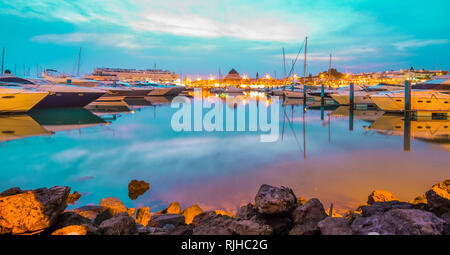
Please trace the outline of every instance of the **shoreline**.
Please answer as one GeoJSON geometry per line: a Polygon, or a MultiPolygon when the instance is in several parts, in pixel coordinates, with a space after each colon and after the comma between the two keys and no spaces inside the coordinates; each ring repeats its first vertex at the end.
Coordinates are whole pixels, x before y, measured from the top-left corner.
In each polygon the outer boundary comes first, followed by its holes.
{"type": "MultiPolygon", "coordinates": [[[[98,205],[87,205],[70,210],[66,210],[68,204],[72,204],[82,196],[76,191],[71,194],[69,187],[56,186],[50,189],[44,188],[24,191],[19,188],[11,188],[0,193],[0,235],[369,235],[450,235],[450,178],[440,183],[434,185],[425,193],[408,202],[399,201],[390,191],[376,190],[369,195],[367,203],[349,211],[344,215],[336,214],[332,206],[327,212],[318,198],[306,199],[295,195],[291,188],[283,187],[275,187],[264,184],[257,191],[254,202],[241,207],[235,215],[220,210],[204,211],[196,204],[182,210],[179,202],[173,202],[165,209],[158,212],[151,212],[149,207],[127,208],[118,198],[103,198],[98,205]]],[[[133,180],[129,185],[129,197],[137,198],[149,189],[149,183],[133,180]]]]}

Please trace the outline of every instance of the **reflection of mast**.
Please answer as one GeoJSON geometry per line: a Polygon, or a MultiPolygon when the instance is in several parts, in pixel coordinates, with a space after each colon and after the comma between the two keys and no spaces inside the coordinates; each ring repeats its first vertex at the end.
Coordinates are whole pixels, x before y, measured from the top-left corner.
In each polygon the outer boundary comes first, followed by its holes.
{"type": "Polygon", "coordinates": [[[306,101],[306,71],[307,55],[307,43],[308,37],[306,37],[305,40],[305,44],[304,61],[304,72],[303,79],[304,89],[303,87],[304,93],[304,98],[306,101]]]}
{"type": "Polygon", "coordinates": [[[303,145],[304,159],[306,159],[306,125],[305,118],[306,108],[304,107],[302,112],[303,112],[302,118],[303,124],[303,145]]]}
{"type": "Polygon", "coordinates": [[[80,47],[78,56],[77,71],[77,76],[79,76],[80,65],[81,55],[81,47],[80,47]]]}

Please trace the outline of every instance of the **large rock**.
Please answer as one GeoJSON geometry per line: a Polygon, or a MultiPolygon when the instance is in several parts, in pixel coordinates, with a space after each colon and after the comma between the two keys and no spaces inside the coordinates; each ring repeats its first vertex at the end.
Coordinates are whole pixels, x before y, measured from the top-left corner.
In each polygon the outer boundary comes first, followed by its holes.
{"type": "Polygon", "coordinates": [[[232,234],[243,235],[271,235],[273,232],[271,227],[267,225],[261,225],[253,221],[249,220],[233,220],[229,226],[229,229],[234,233],[232,234]]]}
{"type": "Polygon", "coordinates": [[[432,189],[426,192],[426,196],[430,210],[434,212],[438,215],[441,215],[445,213],[450,212],[450,179],[448,179],[444,181],[444,182],[436,184],[432,187],[432,189]]]}
{"type": "Polygon", "coordinates": [[[193,226],[191,225],[178,225],[180,226],[176,226],[172,229],[167,232],[170,235],[192,235],[193,233],[193,226]]]}
{"type": "Polygon", "coordinates": [[[139,196],[143,195],[146,191],[150,189],[150,184],[144,181],[133,180],[129,183],[128,188],[128,195],[131,200],[136,200],[139,196]]]}
{"type": "Polygon", "coordinates": [[[111,212],[108,208],[101,206],[97,206],[87,205],[89,206],[84,206],[70,211],[78,214],[84,217],[89,219],[93,223],[96,225],[99,225],[105,220],[112,218],[113,216],[111,212]]]}
{"type": "Polygon", "coordinates": [[[181,207],[179,203],[177,202],[172,202],[167,209],[166,213],[169,214],[181,214],[181,207]]]}
{"type": "Polygon", "coordinates": [[[374,232],[384,235],[439,235],[443,233],[445,222],[432,213],[416,209],[392,209],[383,214],[376,214],[369,217],[357,217],[353,222],[351,226],[352,229],[355,234],[368,234],[374,232]]]}
{"type": "Polygon", "coordinates": [[[246,220],[250,219],[255,216],[256,216],[258,212],[254,205],[250,203],[245,206],[240,207],[236,215],[236,217],[237,219],[246,220]]]}
{"type": "Polygon", "coordinates": [[[161,215],[157,215],[153,216],[149,223],[149,226],[162,228],[167,225],[172,225],[176,226],[185,224],[185,218],[183,215],[177,214],[163,214],[161,215]]]}
{"type": "Polygon", "coordinates": [[[368,204],[370,205],[376,202],[381,202],[398,201],[398,200],[393,194],[388,191],[382,190],[375,190],[369,195],[367,203],[368,204]]]}
{"type": "Polygon", "coordinates": [[[0,234],[5,234],[10,233],[15,234],[19,234],[27,232],[33,232],[48,228],[54,224],[56,217],[64,211],[67,205],[66,201],[70,191],[70,187],[64,187],[56,186],[50,189],[43,188],[25,192],[20,194],[12,195],[0,198],[0,234]]]}
{"type": "Polygon", "coordinates": [[[95,235],[99,233],[97,228],[90,219],[84,217],[74,212],[65,212],[58,216],[58,217],[55,224],[49,229],[49,231],[54,232],[57,230],[61,230],[59,234],[67,233],[71,229],[66,229],[66,227],[71,226],[80,226],[84,228],[85,234],[95,235]],[[60,229],[65,229],[63,230],[60,229]]]}
{"type": "Polygon", "coordinates": [[[144,226],[147,226],[151,218],[151,214],[150,209],[149,207],[140,207],[142,208],[138,208],[136,218],[136,222],[144,226]]]}
{"type": "Polygon", "coordinates": [[[365,217],[371,216],[377,214],[383,214],[388,211],[392,209],[415,209],[415,205],[409,203],[396,201],[391,201],[387,202],[374,202],[372,205],[368,206],[360,206],[361,215],[365,217]]]}
{"type": "Polygon", "coordinates": [[[214,217],[218,215],[214,212],[216,211],[208,211],[197,215],[198,216],[195,216],[191,224],[189,225],[195,226],[193,227],[197,226],[204,221],[214,217]]]}
{"type": "Polygon", "coordinates": [[[293,226],[293,222],[291,218],[291,215],[287,214],[258,214],[254,216],[249,220],[256,222],[260,225],[266,225],[270,227],[271,228],[274,235],[283,235],[288,234],[288,233],[293,226]]]}
{"type": "Polygon", "coordinates": [[[234,232],[230,229],[230,225],[235,221],[231,218],[227,216],[220,215],[216,215],[214,216],[205,218],[204,220],[200,221],[198,225],[194,227],[193,234],[196,235],[232,235],[233,233],[234,232]]]}
{"type": "Polygon", "coordinates": [[[321,234],[326,235],[350,235],[352,234],[352,230],[349,224],[347,219],[343,218],[328,217],[323,220],[319,222],[317,226],[319,227],[321,234]]]}
{"type": "Polygon", "coordinates": [[[112,197],[107,197],[109,198],[105,198],[100,201],[99,206],[101,206],[107,208],[111,213],[114,216],[121,213],[128,212],[128,210],[125,206],[118,198],[112,197]]]}
{"type": "Polygon", "coordinates": [[[314,221],[310,221],[312,222],[303,223],[305,224],[296,225],[290,230],[289,235],[319,235],[320,233],[320,228],[318,227],[318,223],[314,221]]]}
{"type": "Polygon", "coordinates": [[[450,235],[450,213],[446,213],[444,214],[439,217],[445,221],[444,228],[444,233],[442,234],[446,235],[450,235]]]}
{"type": "Polygon", "coordinates": [[[24,192],[25,191],[23,191],[18,187],[14,187],[9,189],[8,189],[4,191],[1,194],[0,192],[0,197],[4,197],[14,195],[20,194],[24,192]]]}
{"type": "Polygon", "coordinates": [[[137,235],[138,233],[137,225],[135,223],[134,219],[127,214],[129,213],[120,213],[122,214],[118,214],[112,218],[109,219],[102,222],[99,227],[100,232],[104,235],[137,235]]]}
{"type": "Polygon", "coordinates": [[[76,191],[71,194],[69,194],[67,202],[67,204],[73,205],[74,204],[80,199],[82,195],[76,191]]]}
{"type": "Polygon", "coordinates": [[[265,184],[260,187],[260,188],[255,198],[256,208],[259,213],[268,214],[279,214],[291,212],[297,205],[297,200],[293,192],[290,188],[282,187],[278,188],[265,184]]]}
{"type": "Polygon", "coordinates": [[[187,224],[193,223],[192,222],[195,217],[196,216],[202,213],[204,211],[197,205],[193,205],[193,206],[186,208],[183,212],[183,216],[185,217],[186,223],[187,224]]]}
{"type": "Polygon", "coordinates": [[[308,201],[303,205],[296,208],[293,212],[293,216],[294,224],[299,225],[314,221],[318,223],[320,221],[324,219],[328,216],[324,209],[324,208],[322,204],[318,199],[314,198],[308,201]]]}
{"type": "Polygon", "coordinates": [[[53,232],[52,235],[87,235],[88,232],[85,226],[77,225],[72,225],[59,229],[53,232]]]}

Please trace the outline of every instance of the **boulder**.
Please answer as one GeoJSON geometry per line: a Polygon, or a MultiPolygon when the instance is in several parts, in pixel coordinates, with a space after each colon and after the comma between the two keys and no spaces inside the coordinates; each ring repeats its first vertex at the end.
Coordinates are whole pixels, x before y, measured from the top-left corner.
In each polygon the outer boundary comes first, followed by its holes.
{"type": "Polygon", "coordinates": [[[288,234],[288,233],[293,226],[293,222],[291,218],[291,215],[287,214],[258,214],[253,217],[249,220],[256,222],[260,225],[265,225],[270,226],[274,235],[283,235],[288,234]]]}
{"type": "Polygon", "coordinates": [[[127,212],[130,217],[135,218],[136,214],[136,208],[129,208],[128,207],[127,212]]]}
{"type": "Polygon", "coordinates": [[[112,197],[107,197],[109,198],[105,198],[100,201],[99,206],[101,206],[107,208],[111,213],[114,216],[121,213],[128,212],[128,210],[125,206],[118,198],[112,197]]]}
{"type": "Polygon", "coordinates": [[[282,187],[279,188],[264,184],[260,188],[255,198],[256,208],[259,213],[268,214],[278,214],[291,212],[297,205],[297,200],[293,192],[290,188],[282,187]]]}
{"type": "Polygon", "coordinates": [[[74,203],[80,199],[82,195],[76,191],[71,194],[70,193],[67,200],[67,204],[71,204],[69,205],[76,204],[74,203]]]}
{"type": "Polygon", "coordinates": [[[170,235],[192,235],[193,233],[193,226],[189,225],[181,225],[177,226],[167,232],[170,235]]]}
{"type": "Polygon", "coordinates": [[[409,201],[410,204],[418,205],[422,204],[426,204],[428,203],[425,195],[421,195],[409,201]]]}
{"type": "Polygon", "coordinates": [[[194,227],[193,234],[196,235],[232,235],[233,233],[229,226],[235,221],[231,218],[227,216],[219,215],[214,215],[216,216],[209,217],[201,221],[198,225],[194,227]]]}
{"type": "Polygon", "coordinates": [[[177,202],[172,202],[166,210],[167,210],[166,213],[169,214],[181,214],[181,207],[179,203],[177,202]]]}
{"type": "Polygon", "coordinates": [[[104,235],[136,235],[138,234],[138,230],[136,225],[134,219],[127,214],[129,213],[120,213],[113,217],[102,222],[99,227],[100,232],[104,235]]]}
{"type": "Polygon", "coordinates": [[[86,227],[79,225],[71,225],[57,230],[52,233],[52,235],[87,235],[87,231],[86,227]]]}
{"type": "Polygon", "coordinates": [[[192,222],[195,217],[196,216],[202,213],[204,211],[197,205],[193,205],[193,206],[186,208],[183,212],[183,216],[185,217],[186,223],[187,224],[193,223],[192,222]]]}
{"type": "Polygon", "coordinates": [[[443,234],[446,235],[450,235],[450,213],[446,213],[442,215],[439,217],[445,221],[444,227],[444,231],[443,234]]]}
{"type": "Polygon", "coordinates": [[[304,205],[308,200],[301,196],[297,199],[298,205],[304,205]]]}
{"type": "Polygon", "coordinates": [[[161,215],[157,215],[153,216],[148,224],[149,226],[163,228],[165,225],[170,224],[176,226],[185,224],[185,218],[183,215],[177,214],[163,214],[161,215]]]}
{"type": "Polygon", "coordinates": [[[232,234],[243,235],[271,235],[273,232],[271,227],[267,225],[261,225],[253,221],[249,220],[233,220],[229,226],[229,229],[234,233],[232,234]]]}
{"type": "Polygon", "coordinates": [[[113,216],[109,209],[105,207],[101,206],[97,206],[87,205],[89,206],[84,206],[70,211],[68,212],[73,212],[78,214],[84,217],[89,219],[93,223],[96,225],[99,225],[105,220],[112,218],[113,216]]]}
{"type": "Polygon", "coordinates": [[[245,206],[240,207],[240,208],[237,213],[236,216],[237,219],[246,220],[250,219],[255,216],[258,212],[254,205],[250,203],[245,206]]]}
{"type": "Polygon", "coordinates": [[[318,223],[316,222],[310,221],[312,222],[303,223],[305,224],[296,225],[289,231],[289,235],[319,235],[320,233],[320,228],[318,227],[318,223]]]}
{"type": "Polygon", "coordinates": [[[20,194],[12,195],[0,198],[0,234],[19,234],[27,232],[36,232],[48,228],[54,224],[56,219],[65,209],[67,205],[67,198],[70,192],[70,187],[64,187],[56,186],[50,189],[43,188],[25,192],[20,194]]]}
{"type": "Polygon", "coordinates": [[[136,200],[139,196],[143,195],[146,191],[150,189],[150,184],[144,181],[133,180],[129,183],[128,188],[128,195],[131,200],[136,200]]]}
{"type": "Polygon", "coordinates": [[[328,217],[318,223],[317,226],[319,227],[321,234],[326,235],[350,235],[352,234],[352,230],[349,224],[347,219],[343,218],[340,218],[328,217]]]}
{"type": "Polygon", "coordinates": [[[372,205],[368,206],[360,206],[361,215],[365,217],[371,216],[377,214],[382,214],[392,209],[414,209],[415,206],[409,203],[396,201],[390,201],[388,202],[374,202],[372,205]]]}
{"type": "Polygon", "coordinates": [[[367,203],[368,204],[370,205],[376,202],[381,202],[398,201],[398,200],[393,194],[388,191],[382,190],[375,190],[369,195],[367,203]]]}
{"type": "Polygon", "coordinates": [[[294,223],[295,225],[299,225],[314,221],[314,222],[318,223],[320,221],[324,219],[328,216],[324,209],[323,205],[322,204],[318,199],[314,198],[308,201],[303,205],[296,208],[293,212],[293,217],[294,223]]]}
{"type": "Polygon", "coordinates": [[[138,208],[136,218],[136,222],[144,226],[147,226],[151,218],[151,214],[150,209],[149,207],[140,207],[142,208],[138,208]]]}
{"type": "Polygon", "coordinates": [[[217,214],[213,211],[208,211],[197,215],[198,216],[195,216],[191,224],[189,225],[197,226],[202,222],[211,218],[215,217],[217,214]]]}
{"type": "Polygon", "coordinates": [[[352,230],[355,234],[363,234],[365,235],[374,232],[383,235],[439,235],[443,233],[445,222],[432,213],[416,209],[392,209],[383,214],[376,214],[369,217],[357,217],[353,222],[351,226],[352,230]]]}
{"type": "Polygon", "coordinates": [[[443,182],[436,184],[432,186],[431,190],[430,190],[426,192],[426,196],[430,210],[439,215],[446,214],[444,213],[450,212],[450,179],[448,179],[443,182]]]}
{"type": "Polygon", "coordinates": [[[82,226],[87,234],[94,235],[99,233],[96,226],[94,226],[93,222],[89,219],[82,216],[77,213],[68,211],[70,212],[65,212],[58,216],[57,220],[56,218],[56,223],[48,230],[51,232],[55,232],[56,230],[63,229],[67,230],[66,227],[71,226],[82,226]]]}
{"type": "Polygon", "coordinates": [[[0,197],[4,197],[14,195],[20,194],[24,192],[25,191],[23,191],[18,187],[14,187],[9,189],[8,189],[4,191],[1,194],[0,192],[0,197]]]}
{"type": "Polygon", "coordinates": [[[233,216],[229,213],[222,210],[215,210],[215,213],[218,215],[222,215],[231,217],[233,216]]]}

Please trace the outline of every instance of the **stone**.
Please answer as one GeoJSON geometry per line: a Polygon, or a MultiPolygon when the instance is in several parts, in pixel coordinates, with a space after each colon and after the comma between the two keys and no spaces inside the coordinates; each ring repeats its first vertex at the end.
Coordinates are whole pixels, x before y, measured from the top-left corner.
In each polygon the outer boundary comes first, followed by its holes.
{"type": "Polygon", "coordinates": [[[72,225],[59,229],[53,232],[52,235],[87,235],[87,230],[84,226],[78,225],[72,225]]]}
{"type": "Polygon", "coordinates": [[[56,219],[65,209],[67,205],[67,198],[70,192],[70,187],[65,187],[56,186],[49,189],[43,188],[25,192],[20,194],[12,195],[0,198],[0,234],[20,234],[28,232],[36,232],[50,227],[54,224],[56,219]]]}
{"type": "Polygon", "coordinates": [[[20,194],[24,192],[25,191],[23,191],[18,187],[14,187],[9,189],[8,189],[4,191],[1,194],[0,192],[0,197],[4,197],[14,195],[20,194]]]}
{"type": "Polygon", "coordinates": [[[322,235],[350,235],[352,234],[352,230],[349,224],[347,219],[343,218],[341,218],[327,217],[318,223],[317,225],[319,228],[322,235]]]}
{"type": "Polygon", "coordinates": [[[193,233],[193,226],[189,225],[180,225],[173,228],[173,229],[168,231],[168,234],[171,235],[192,235],[193,233]]]}
{"type": "Polygon", "coordinates": [[[82,216],[77,213],[69,211],[63,213],[58,216],[54,225],[52,226],[51,231],[55,231],[56,229],[60,229],[73,225],[90,225],[94,226],[91,220],[82,216]]]}
{"type": "Polygon", "coordinates": [[[118,198],[112,197],[107,197],[109,198],[105,198],[100,201],[99,206],[101,206],[107,208],[111,213],[114,216],[121,213],[128,212],[128,210],[125,206],[118,198]]]}
{"type": "Polygon", "coordinates": [[[183,215],[177,214],[164,214],[160,215],[154,215],[151,219],[148,225],[152,227],[157,227],[162,228],[167,224],[171,224],[175,226],[182,225],[186,224],[185,223],[185,218],[183,215]]]}
{"type": "Polygon", "coordinates": [[[166,213],[169,214],[181,214],[182,210],[181,212],[181,207],[179,203],[177,202],[172,202],[167,209],[166,213]]]}
{"type": "Polygon", "coordinates": [[[142,208],[138,208],[136,218],[136,222],[144,226],[147,226],[151,218],[151,214],[150,209],[149,207],[140,207],[142,208]]]}
{"type": "Polygon", "coordinates": [[[376,214],[369,217],[357,217],[353,222],[351,226],[353,233],[361,235],[361,234],[366,235],[372,232],[375,232],[382,235],[439,235],[443,233],[445,222],[432,213],[416,209],[392,209],[383,214],[376,214]]]}
{"type": "Polygon", "coordinates": [[[193,234],[194,235],[232,235],[233,233],[229,226],[233,223],[233,219],[227,216],[220,215],[217,215],[207,218],[199,223],[198,225],[194,227],[193,234]]]}
{"type": "Polygon", "coordinates": [[[320,233],[320,229],[317,222],[308,222],[300,225],[296,225],[289,231],[289,235],[319,235],[320,233]]]}
{"type": "Polygon", "coordinates": [[[215,213],[218,215],[222,215],[231,217],[233,216],[229,213],[222,210],[215,210],[215,213]]]}
{"type": "Polygon", "coordinates": [[[443,234],[446,235],[450,235],[450,213],[446,213],[442,215],[439,217],[445,221],[444,227],[444,231],[443,234]]]}
{"type": "Polygon", "coordinates": [[[77,201],[81,198],[82,195],[76,191],[71,194],[70,193],[67,200],[67,204],[73,205],[77,201]]]}
{"type": "Polygon", "coordinates": [[[127,212],[130,217],[135,218],[136,214],[136,208],[129,208],[128,207],[127,212]]]}
{"type": "Polygon", "coordinates": [[[293,192],[290,188],[282,187],[278,188],[265,184],[260,187],[260,188],[255,198],[256,208],[259,213],[268,214],[275,214],[286,213],[290,212],[296,208],[297,202],[296,198],[293,192]]]}
{"type": "Polygon", "coordinates": [[[89,205],[88,206],[84,206],[76,209],[71,210],[70,212],[74,212],[84,217],[89,219],[93,223],[96,225],[99,225],[105,220],[112,218],[113,216],[109,209],[105,207],[101,206],[97,206],[89,205]]]}
{"type": "Polygon", "coordinates": [[[183,212],[183,216],[185,217],[186,223],[187,224],[193,223],[192,222],[195,217],[196,216],[202,213],[204,211],[197,205],[193,205],[193,206],[186,208],[183,212]]]}
{"type": "Polygon", "coordinates": [[[139,196],[143,195],[146,191],[150,189],[150,184],[144,181],[133,180],[129,183],[128,188],[128,195],[131,200],[136,200],[139,196]]]}
{"type": "Polygon", "coordinates": [[[258,214],[253,217],[249,220],[256,222],[260,225],[265,225],[270,226],[274,235],[283,235],[288,234],[288,233],[293,226],[293,222],[290,215],[286,214],[258,214]]]}
{"type": "Polygon", "coordinates": [[[234,233],[232,234],[243,235],[271,235],[273,232],[271,227],[267,225],[261,225],[253,221],[249,220],[242,220],[238,221],[234,221],[230,224],[229,229],[234,233]]]}
{"type": "Polygon", "coordinates": [[[425,195],[421,195],[409,201],[410,204],[418,205],[423,204],[428,204],[427,200],[425,195]]]}
{"type": "Polygon", "coordinates": [[[292,214],[293,216],[294,223],[295,225],[299,225],[307,223],[313,221],[318,222],[324,219],[328,216],[324,209],[323,205],[322,204],[318,199],[314,198],[308,201],[303,205],[295,209],[292,214]]]}
{"type": "Polygon", "coordinates": [[[136,235],[138,234],[138,230],[136,225],[134,219],[127,214],[129,213],[120,213],[113,217],[102,222],[99,227],[100,232],[104,235],[136,235]]]}
{"type": "Polygon", "coordinates": [[[414,209],[414,205],[413,205],[409,203],[396,201],[391,201],[387,202],[374,202],[372,205],[368,206],[362,206],[359,208],[361,212],[361,215],[365,217],[371,216],[377,214],[382,214],[392,209],[414,209]]]}
{"type": "Polygon", "coordinates": [[[301,196],[297,199],[298,205],[304,205],[308,200],[301,196]]]}
{"type": "Polygon", "coordinates": [[[252,218],[253,217],[258,213],[257,210],[253,204],[250,203],[245,206],[240,207],[236,215],[236,218],[239,219],[247,220],[252,218]]]}
{"type": "Polygon", "coordinates": [[[372,204],[375,202],[385,202],[394,201],[398,201],[398,200],[393,194],[388,191],[382,190],[375,190],[369,195],[368,199],[367,204],[371,205],[372,204]]]}
{"type": "Polygon", "coordinates": [[[430,190],[426,192],[426,196],[430,210],[438,215],[438,216],[444,214],[448,212],[450,212],[450,179],[448,179],[432,186],[431,190],[430,190]]]}
{"type": "Polygon", "coordinates": [[[216,216],[217,214],[213,211],[208,211],[197,215],[198,216],[195,216],[191,224],[189,224],[194,226],[194,227],[198,225],[203,221],[207,220],[216,216]]]}

